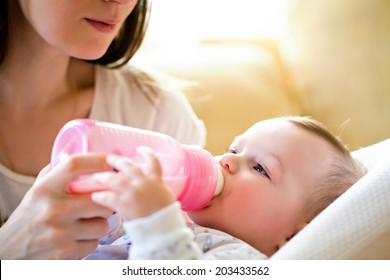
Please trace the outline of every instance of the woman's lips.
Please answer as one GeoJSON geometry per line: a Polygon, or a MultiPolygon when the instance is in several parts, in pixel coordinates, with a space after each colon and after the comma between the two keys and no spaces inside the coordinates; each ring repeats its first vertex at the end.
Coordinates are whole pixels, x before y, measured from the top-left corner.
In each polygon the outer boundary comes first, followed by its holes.
{"type": "Polygon", "coordinates": [[[112,20],[103,20],[86,18],[86,21],[93,27],[97,30],[103,33],[111,33],[115,31],[115,29],[117,22],[112,20]]]}

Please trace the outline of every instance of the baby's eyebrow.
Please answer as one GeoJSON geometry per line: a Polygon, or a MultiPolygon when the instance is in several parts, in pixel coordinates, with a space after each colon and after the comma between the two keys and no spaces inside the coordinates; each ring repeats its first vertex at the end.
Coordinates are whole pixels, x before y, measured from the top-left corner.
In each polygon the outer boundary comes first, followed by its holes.
{"type": "Polygon", "coordinates": [[[279,156],[272,152],[268,152],[264,155],[266,162],[268,170],[269,169],[270,175],[274,181],[279,181],[284,172],[284,165],[282,160],[279,156]]]}
{"type": "Polygon", "coordinates": [[[243,135],[239,135],[237,136],[233,139],[233,140],[230,145],[230,147],[234,146],[235,147],[242,145],[244,143],[242,143],[244,140],[242,136],[243,135]]]}

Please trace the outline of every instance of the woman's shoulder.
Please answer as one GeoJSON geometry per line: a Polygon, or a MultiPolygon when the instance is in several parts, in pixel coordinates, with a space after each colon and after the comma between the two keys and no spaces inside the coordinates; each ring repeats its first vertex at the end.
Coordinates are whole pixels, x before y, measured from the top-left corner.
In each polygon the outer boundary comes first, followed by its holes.
{"type": "Polygon", "coordinates": [[[133,92],[142,93],[141,96],[146,98],[153,103],[166,99],[174,99],[181,95],[181,84],[179,80],[153,69],[141,68],[139,65],[127,64],[125,66],[115,69],[109,69],[98,65],[96,73],[96,85],[97,89],[102,89],[104,93],[112,95],[113,93],[122,94],[121,92],[125,92],[128,95],[133,95],[128,93],[133,92]]]}

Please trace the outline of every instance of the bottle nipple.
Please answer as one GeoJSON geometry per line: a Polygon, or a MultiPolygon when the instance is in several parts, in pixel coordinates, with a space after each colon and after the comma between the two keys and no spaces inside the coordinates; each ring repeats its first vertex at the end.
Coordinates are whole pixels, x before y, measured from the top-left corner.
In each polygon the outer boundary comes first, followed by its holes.
{"type": "Polygon", "coordinates": [[[224,178],[222,173],[220,169],[221,168],[217,168],[218,177],[217,181],[217,185],[215,190],[214,197],[220,195],[223,189],[224,183],[224,178]]]}

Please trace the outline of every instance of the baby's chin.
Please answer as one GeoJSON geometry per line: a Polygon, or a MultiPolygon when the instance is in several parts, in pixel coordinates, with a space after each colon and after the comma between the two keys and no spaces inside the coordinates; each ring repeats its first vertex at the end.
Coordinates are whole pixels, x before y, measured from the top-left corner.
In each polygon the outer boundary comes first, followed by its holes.
{"type": "Polygon", "coordinates": [[[199,212],[203,210],[202,208],[201,210],[195,211],[190,211],[186,212],[187,215],[191,220],[192,221],[197,224],[199,224],[199,221],[202,219],[199,219],[199,212]]]}
{"type": "Polygon", "coordinates": [[[205,207],[205,208],[195,211],[187,212],[188,215],[191,220],[196,224],[200,226],[216,229],[218,229],[218,226],[215,220],[215,215],[214,215],[209,211],[209,207],[205,207]]]}

